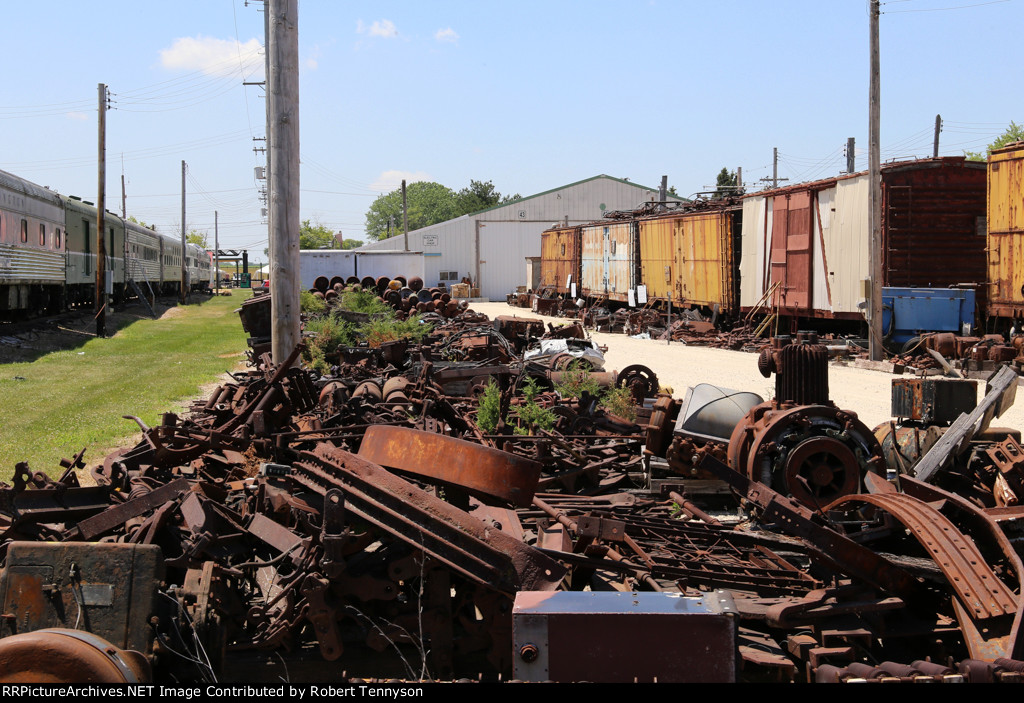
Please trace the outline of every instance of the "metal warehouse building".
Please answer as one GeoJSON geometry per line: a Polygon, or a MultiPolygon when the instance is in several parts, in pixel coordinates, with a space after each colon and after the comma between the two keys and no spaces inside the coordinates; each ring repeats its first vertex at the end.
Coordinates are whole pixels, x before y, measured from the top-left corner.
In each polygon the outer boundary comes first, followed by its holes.
{"type": "MultiPolygon", "coordinates": [[[[657,190],[603,174],[408,233],[408,250],[423,253],[423,280],[427,286],[456,283],[468,276],[480,290],[481,297],[501,301],[518,286],[526,284],[526,258],[541,256],[541,233],[556,223],[579,224],[601,219],[606,211],[631,210],[644,202],[659,198],[657,190]]],[[[404,248],[403,237],[399,236],[366,245],[355,251],[395,250],[404,248]]],[[[670,200],[683,200],[669,195],[670,200]]]]}

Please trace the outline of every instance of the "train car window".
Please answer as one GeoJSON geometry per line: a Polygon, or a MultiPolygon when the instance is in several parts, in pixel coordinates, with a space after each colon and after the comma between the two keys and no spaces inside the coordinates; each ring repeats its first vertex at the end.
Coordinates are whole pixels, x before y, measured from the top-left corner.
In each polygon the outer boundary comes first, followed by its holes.
{"type": "Polygon", "coordinates": [[[56,227],[54,235],[55,247],[58,249],[60,249],[62,245],[61,242],[61,229],[56,227]]]}
{"type": "Polygon", "coordinates": [[[40,246],[44,246],[45,248],[46,243],[46,239],[45,224],[40,223],[39,230],[39,242],[40,246]]]}
{"type": "Polygon", "coordinates": [[[28,224],[26,219],[21,219],[21,242],[27,243],[28,239],[28,224]]]}
{"type": "Polygon", "coordinates": [[[85,266],[85,274],[88,275],[91,270],[91,256],[90,258],[91,248],[90,225],[89,220],[83,219],[82,222],[83,226],[84,238],[85,266]]]}

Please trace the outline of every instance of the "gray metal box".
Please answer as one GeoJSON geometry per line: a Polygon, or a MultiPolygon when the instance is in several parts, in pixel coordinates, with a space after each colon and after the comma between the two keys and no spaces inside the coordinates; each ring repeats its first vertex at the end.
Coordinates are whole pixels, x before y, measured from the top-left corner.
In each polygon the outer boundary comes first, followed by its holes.
{"type": "Polygon", "coordinates": [[[513,611],[514,678],[525,681],[590,682],[732,682],[736,680],[738,659],[736,640],[737,624],[735,607],[728,593],[717,592],[695,597],[669,593],[604,592],[523,592],[517,593],[513,611]]]}

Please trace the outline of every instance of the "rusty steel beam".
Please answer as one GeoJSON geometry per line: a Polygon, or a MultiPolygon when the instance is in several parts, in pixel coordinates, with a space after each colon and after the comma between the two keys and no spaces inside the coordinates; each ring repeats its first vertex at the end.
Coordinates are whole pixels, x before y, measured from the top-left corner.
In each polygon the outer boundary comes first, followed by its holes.
{"type": "Polygon", "coordinates": [[[389,426],[373,426],[367,430],[360,446],[359,456],[370,462],[463,488],[474,494],[496,498],[519,507],[528,507],[531,503],[542,471],[539,463],[523,457],[455,438],[408,428],[389,426]]]}
{"type": "Polygon", "coordinates": [[[565,573],[565,568],[539,551],[486,524],[482,521],[370,462],[360,457],[327,444],[320,444],[311,452],[303,452],[294,466],[293,480],[323,495],[332,488],[338,488],[344,493],[345,509],[374,524],[401,540],[439,560],[476,582],[509,595],[521,590],[555,590],[565,573]]]}

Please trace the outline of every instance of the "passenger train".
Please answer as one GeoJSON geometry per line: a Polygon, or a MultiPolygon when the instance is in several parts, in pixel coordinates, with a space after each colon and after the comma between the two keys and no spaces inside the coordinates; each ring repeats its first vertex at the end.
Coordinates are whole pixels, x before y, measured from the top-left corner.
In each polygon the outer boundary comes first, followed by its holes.
{"type": "MultiPolygon", "coordinates": [[[[0,170],[0,314],[36,315],[92,303],[94,299],[97,260],[96,249],[97,209],[93,204],[74,196],[65,196],[0,170]]],[[[134,281],[145,294],[176,295],[180,294],[182,265],[187,267],[187,284],[192,291],[206,291],[212,286],[214,273],[211,254],[198,246],[187,244],[183,256],[181,240],[163,235],[107,211],[104,216],[107,282],[107,290],[115,304],[130,296],[130,282],[134,281]]]]}

